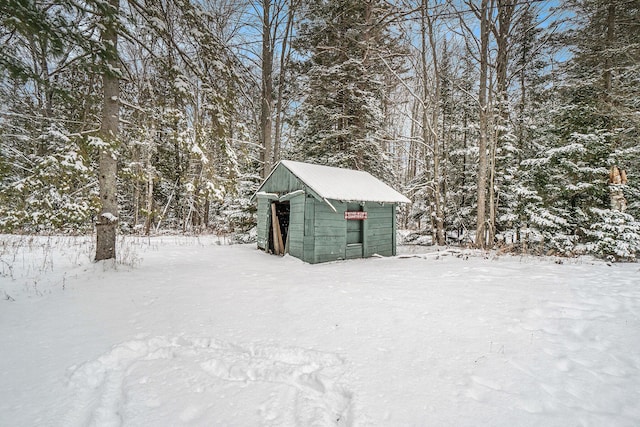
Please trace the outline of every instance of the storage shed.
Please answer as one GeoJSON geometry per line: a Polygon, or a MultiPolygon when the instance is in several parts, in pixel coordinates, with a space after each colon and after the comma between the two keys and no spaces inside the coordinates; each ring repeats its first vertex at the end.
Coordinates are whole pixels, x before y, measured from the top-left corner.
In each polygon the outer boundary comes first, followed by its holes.
{"type": "Polygon", "coordinates": [[[396,220],[395,209],[397,204],[411,202],[406,197],[366,172],[284,160],[278,163],[254,196],[257,201],[257,245],[260,249],[277,254],[287,253],[309,263],[315,263],[346,259],[369,257],[373,255],[392,256],[396,254],[396,220]]]}

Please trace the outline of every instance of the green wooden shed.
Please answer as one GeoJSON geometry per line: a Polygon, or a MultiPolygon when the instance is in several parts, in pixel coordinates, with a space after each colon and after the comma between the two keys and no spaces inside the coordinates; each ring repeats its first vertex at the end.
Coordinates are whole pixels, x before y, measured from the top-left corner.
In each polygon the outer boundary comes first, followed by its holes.
{"type": "Polygon", "coordinates": [[[257,245],[260,249],[277,254],[287,253],[308,263],[315,263],[346,259],[369,257],[373,255],[392,256],[396,254],[396,220],[395,209],[398,203],[410,203],[409,199],[366,172],[284,160],[277,164],[253,197],[257,202],[257,245]]]}

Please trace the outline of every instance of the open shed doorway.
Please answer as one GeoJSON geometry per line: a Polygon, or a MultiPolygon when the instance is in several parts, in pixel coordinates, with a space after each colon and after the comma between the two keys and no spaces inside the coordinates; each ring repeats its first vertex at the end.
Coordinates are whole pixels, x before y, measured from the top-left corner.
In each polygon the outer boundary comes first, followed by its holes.
{"type": "Polygon", "coordinates": [[[283,255],[288,251],[288,233],[290,217],[290,201],[285,201],[281,202],[271,202],[271,221],[269,229],[269,249],[272,254],[283,255]]]}

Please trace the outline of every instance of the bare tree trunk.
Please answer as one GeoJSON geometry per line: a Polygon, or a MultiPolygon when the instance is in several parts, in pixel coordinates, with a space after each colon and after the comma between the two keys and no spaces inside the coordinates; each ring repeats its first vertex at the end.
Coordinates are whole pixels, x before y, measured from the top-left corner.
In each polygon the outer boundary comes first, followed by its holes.
{"type": "MultiPolygon", "coordinates": [[[[43,36],[38,37],[31,33],[27,37],[31,54],[33,72],[40,77],[34,81],[34,88],[38,107],[41,113],[46,117],[52,117],[52,101],[53,91],[50,82],[48,58],[48,47],[47,38],[43,36]]],[[[47,142],[43,140],[38,143],[36,153],[38,157],[44,157],[48,152],[49,148],[47,142]]]]}
{"type": "Polygon", "coordinates": [[[480,70],[479,93],[478,99],[479,103],[479,158],[477,180],[477,219],[475,243],[478,248],[487,248],[486,231],[486,207],[487,185],[487,156],[488,122],[487,85],[488,80],[489,52],[489,31],[488,0],[482,0],[480,12],[480,70]]]}
{"type": "Polygon", "coordinates": [[[421,23],[422,43],[421,56],[423,72],[423,87],[425,102],[423,107],[424,111],[423,116],[423,131],[425,145],[430,138],[433,142],[433,190],[434,206],[435,242],[439,245],[445,245],[444,226],[444,216],[442,204],[442,188],[440,166],[440,148],[438,124],[439,124],[439,104],[441,88],[440,71],[438,64],[438,54],[434,34],[432,18],[428,15],[428,0],[423,0],[421,10],[421,23]],[[429,121],[426,109],[426,100],[429,89],[428,84],[426,52],[427,50],[427,36],[429,41],[429,47],[431,51],[434,74],[433,100],[432,105],[431,120],[429,121]],[[431,138],[428,137],[430,132],[431,138]]]}
{"type": "MultiPolygon", "coordinates": [[[[521,152],[525,146],[525,140],[524,142],[525,134],[525,111],[527,99],[526,74],[526,69],[523,65],[519,73],[520,95],[519,109],[518,132],[518,160],[521,160],[521,152]]],[[[520,60],[524,64],[527,59],[528,52],[526,48],[523,48],[522,55],[520,60]]]]}
{"type": "MultiPolygon", "coordinates": [[[[463,114],[463,130],[464,128],[463,137],[463,159],[461,179],[460,187],[463,189],[461,198],[459,207],[465,206],[466,198],[467,169],[468,159],[467,148],[468,150],[468,114],[466,110],[463,114]]],[[[460,240],[460,234],[465,231],[461,223],[458,228],[458,240],[460,240]]]]}
{"type": "Polygon", "coordinates": [[[96,225],[97,232],[96,261],[116,258],[116,231],[118,220],[117,189],[117,167],[116,148],[118,135],[119,113],[119,63],[117,47],[117,17],[119,9],[119,0],[108,0],[108,9],[102,17],[103,30],[102,35],[102,41],[105,47],[107,57],[105,70],[103,70],[103,88],[104,102],[101,127],[99,134],[104,143],[100,148],[99,159],[99,180],[101,209],[96,225]]]}
{"type": "Polygon", "coordinates": [[[150,139],[146,155],[147,179],[146,183],[147,188],[146,195],[146,208],[145,231],[145,235],[149,235],[153,221],[154,212],[153,207],[154,180],[155,176],[152,164],[153,143],[155,145],[155,123],[152,125],[150,139]]]}
{"type": "Polygon", "coordinates": [[[139,223],[140,205],[141,191],[140,187],[140,183],[138,179],[137,178],[135,182],[133,202],[134,202],[133,210],[134,214],[134,229],[137,229],[138,221],[139,223]]]}
{"type": "MultiPolygon", "coordinates": [[[[443,111],[442,118],[442,129],[443,133],[442,142],[442,165],[441,169],[442,183],[442,194],[443,214],[443,218],[447,209],[449,197],[448,198],[449,190],[449,180],[448,176],[449,158],[449,148],[451,145],[451,125],[448,120],[449,118],[445,111],[443,111]]],[[[446,227],[442,230],[445,235],[445,244],[446,242],[446,227]]]]}
{"type": "MultiPolygon", "coordinates": [[[[621,184],[627,184],[626,172],[614,165],[611,167],[609,184],[610,192],[610,205],[612,210],[623,212],[627,209],[627,201],[622,190],[621,184]]],[[[611,58],[612,52],[608,51],[605,56],[603,76],[604,94],[604,99],[607,103],[611,102],[612,80],[612,60],[611,58]]],[[[613,45],[615,34],[615,18],[616,12],[615,7],[615,3],[611,2],[608,6],[607,13],[607,29],[605,45],[606,49],[610,49],[613,45]]],[[[611,121],[607,127],[611,128],[611,121]]]]}
{"type": "Polygon", "coordinates": [[[416,123],[418,123],[418,118],[420,103],[417,99],[414,99],[411,112],[411,117],[409,151],[409,155],[407,165],[406,177],[405,181],[408,183],[415,178],[417,171],[417,158],[420,152],[418,145],[416,142],[417,133],[416,128],[416,123]]]}
{"type": "Polygon", "coordinates": [[[509,118],[507,88],[507,72],[509,48],[509,36],[511,28],[511,24],[515,8],[515,0],[497,0],[498,16],[498,27],[492,26],[497,44],[496,77],[497,84],[498,124],[490,151],[491,155],[491,162],[490,179],[488,188],[489,192],[489,222],[488,239],[489,244],[493,244],[495,239],[496,232],[497,198],[495,193],[496,189],[496,154],[499,146],[504,136],[504,128],[507,124],[509,118]]]}
{"type": "Polygon", "coordinates": [[[208,228],[209,224],[210,208],[210,203],[209,196],[208,193],[205,197],[205,201],[203,219],[203,223],[205,228],[208,228]]]}
{"type": "MultiPolygon", "coordinates": [[[[148,236],[150,233],[154,218],[154,198],[153,196],[154,190],[155,170],[152,163],[155,150],[156,136],[156,117],[151,115],[150,132],[148,139],[148,143],[146,147],[146,157],[145,161],[146,171],[146,215],[144,229],[144,234],[148,236]]],[[[149,94],[153,94],[153,89],[150,81],[147,77],[146,82],[149,90],[149,94]]]]}
{"type": "Polygon", "coordinates": [[[281,45],[280,59],[279,82],[278,86],[275,116],[275,135],[273,151],[273,159],[274,163],[280,161],[280,150],[282,146],[282,132],[284,108],[283,105],[283,96],[284,92],[287,67],[289,63],[290,51],[288,47],[292,33],[292,29],[294,21],[295,11],[300,0],[291,0],[288,2],[287,21],[285,31],[281,45]]]}
{"type": "Polygon", "coordinates": [[[145,235],[149,235],[151,227],[153,220],[153,199],[154,183],[154,179],[153,175],[149,172],[147,179],[147,194],[146,207],[147,213],[145,221],[145,235]]]}
{"type": "MultiPolygon", "coordinates": [[[[527,65],[532,60],[529,58],[531,38],[527,37],[525,33],[519,37],[523,37],[519,60],[520,64],[520,68],[518,75],[520,98],[518,102],[517,155],[516,161],[519,166],[523,159],[523,153],[527,145],[525,139],[527,135],[525,123],[525,114],[527,106],[528,87],[527,86],[527,65]]],[[[515,225],[515,243],[522,243],[523,252],[525,252],[527,243],[525,237],[526,233],[523,234],[524,222],[524,218],[521,212],[517,218],[515,225]]],[[[531,7],[527,6],[524,12],[524,17],[520,17],[522,27],[522,20],[527,24],[524,27],[526,32],[533,21],[531,7]]],[[[522,203],[522,196],[517,194],[517,204],[519,207],[522,203]]]]}
{"type": "Polygon", "coordinates": [[[263,177],[267,177],[271,170],[273,158],[272,125],[273,97],[273,51],[271,37],[271,0],[262,0],[262,7],[263,18],[262,33],[262,68],[261,73],[262,77],[261,84],[261,107],[260,126],[262,142],[262,151],[261,159],[263,166],[263,177]]]}
{"type": "Polygon", "coordinates": [[[140,220],[142,192],[141,185],[141,177],[143,173],[142,152],[141,146],[132,146],[131,154],[132,158],[132,167],[134,175],[133,190],[133,229],[136,230],[140,220]]]}
{"type": "MultiPolygon", "coordinates": [[[[486,222],[487,228],[486,234],[487,236],[486,240],[488,245],[491,246],[495,243],[496,227],[496,215],[497,211],[496,188],[496,156],[499,137],[499,132],[496,128],[496,131],[491,133],[491,137],[488,141],[488,185],[487,189],[488,193],[488,217],[486,222]]],[[[493,107],[493,100],[490,98],[488,105],[493,107]]],[[[492,123],[495,127],[495,116],[492,114],[493,119],[492,123]]]]}
{"type": "MultiPolygon", "coordinates": [[[[616,14],[615,7],[615,2],[612,1],[609,5],[607,11],[607,25],[606,44],[606,48],[610,49],[613,45],[615,34],[615,18],[616,14]]],[[[606,52],[605,59],[603,77],[605,100],[609,101],[612,87],[612,60],[611,58],[612,52],[606,52]]]]}

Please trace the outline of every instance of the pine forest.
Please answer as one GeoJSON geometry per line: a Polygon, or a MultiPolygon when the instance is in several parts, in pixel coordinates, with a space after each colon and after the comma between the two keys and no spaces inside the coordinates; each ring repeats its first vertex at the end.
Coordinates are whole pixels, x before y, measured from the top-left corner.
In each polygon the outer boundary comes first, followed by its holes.
{"type": "Polygon", "coordinates": [[[407,238],[439,245],[459,245],[521,253],[567,255],[590,254],[612,260],[635,260],[640,252],[640,0],[0,0],[0,233],[65,233],[97,235],[96,260],[114,258],[116,236],[131,234],[182,233],[219,233],[247,243],[255,239],[256,207],[251,197],[279,160],[286,159],[368,171],[410,198],[412,203],[399,207],[397,223],[407,238]]]}

